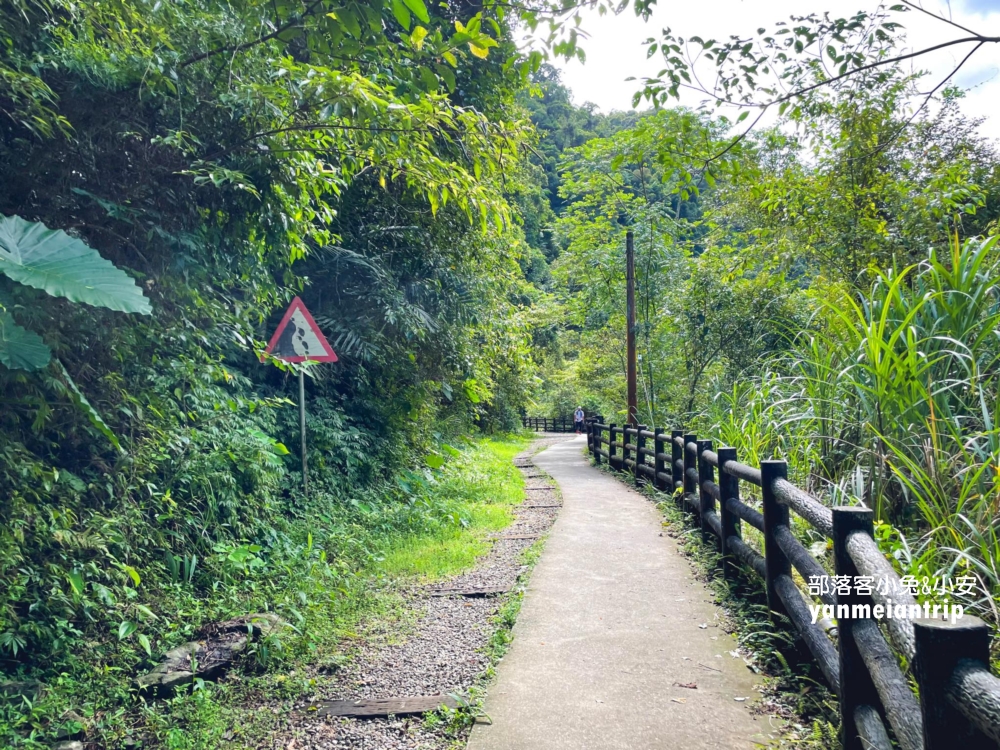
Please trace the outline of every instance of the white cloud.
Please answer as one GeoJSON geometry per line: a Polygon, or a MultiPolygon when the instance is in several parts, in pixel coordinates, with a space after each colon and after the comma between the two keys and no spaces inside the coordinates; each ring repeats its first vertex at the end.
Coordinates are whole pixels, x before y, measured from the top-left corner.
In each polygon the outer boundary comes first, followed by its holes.
{"type": "MultiPolygon", "coordinates": [[[[787,19],[791,15],[829,12],[832,17],[846,17],[860,10],[872,10],[879,4],[872,0],[704,0],[696,3],[660,0],[649,22],[643,22],[629,9],[619,16],[601,18],[594,12],[585,16],[582,27],[591,37],[583,42],[588,62],[558,62],[565,84],[571,88],[576,103],[593,102],[604,111],[631,109],[632,95],[640,88],[639,81],[626,82],[627,77],[655,76],[662,67],[659,55],[647,60],[644,40],[659,33],[666,26],[685,38],[693,35],[722,39],[734,34],[743,36],[754,34],[759,27],[773,28],[774,22],[787,19]]],[[[988,117],[983,134],[1000,137],[1000,44],[984,45],[955,79],[962,85],[972,89],[963,108],[970,115],[988,117]]],[[[984,34],[1000,36],[1000,0],[958,0],[951,8],[945,0],[925,0],[924,7],[945,15],[984,34]]],[[[927,15],[912,11],[902,17],[906,30],[908,48],[919,48],[962,37],[965,33],[927,15]]],[[[929,69],[935,77],[926,79],[935,83],[952,70],[972,47],[965,45],[941,50],[916,60],[913,69],[929,69]]],[[[683,101],[694,106],[701,98],[687,93],[683,101]]]]}

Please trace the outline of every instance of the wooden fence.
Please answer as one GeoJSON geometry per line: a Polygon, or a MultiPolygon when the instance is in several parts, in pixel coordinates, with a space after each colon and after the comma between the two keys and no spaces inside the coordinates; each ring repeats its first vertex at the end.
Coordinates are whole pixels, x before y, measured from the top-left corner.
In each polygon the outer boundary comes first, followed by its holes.
{"type": "Polygon", "coordinates": [[[522,417],[522,423],[525,428],[532,429],[536,432],[546,432],[571,433],[575,431],[574,419],[571,417],[547,418],[543,417],[522,417]]]}
{"type": "Polygon", "coordinates": [[[612,467],[675,497],[681,508],[689,508],[705,542],[714,543],[722,557],[722,573],[728,578],[749,570],[765,580],[769,609],[787,616],[806,643],[832,690],[839,698],[842,721],[841,739],[844,750],[892,750],[888,726],[902,750],[981,750],[1000,747],[1000,679],[989,671],[990,628],[976,617],[964,616],[954,622],[933,618],[908,619],[920,607],[873,540],[873,511],[858,507],[829,507],[787,481],[786,461],[763,461],[759,469],[738,462],[735,448],[713,448],[713,442],[684,432],[605,424],[599,416],[587,421],[588,448],[596,464],[605,461],[612,467]],[[790,510],[833,542],[834,575],[873,581],[870,592],[849,585],[819,595],[821,603],[833,606],[838,618],[835,642],[813,617],[805,594],[792,579],[793,567],[806,581],[831,580],[826,570],[793,535],[790,526],[790,510]],[[762,513],[740,500],[740,481],[761,488],[762,513]],[[763,554],[742,539],[741,523],[748,524],[763,534],[763,554]],[[918,688],[916,695],[901,664],[906,664],[918,688]]]}

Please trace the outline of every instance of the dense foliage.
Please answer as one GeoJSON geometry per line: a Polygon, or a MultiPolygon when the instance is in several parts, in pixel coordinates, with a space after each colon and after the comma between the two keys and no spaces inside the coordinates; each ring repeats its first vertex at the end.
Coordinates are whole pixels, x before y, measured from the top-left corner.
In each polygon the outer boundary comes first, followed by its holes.
{"type": "MultiPolygon", "coordinates": [[[[879,13],[838,21],[811,17],[752,44],[688,40],[715,55],[719,100],[781,109],[774,128],[739,132],[742,121],[684,108],[609,114],[576,105],[540,52],[518,50],[515,23],[556,55],[578,55],[577,5],[358,0],[198,0],[11,0],[0,5],[0,675],[0,739],[4,746],[43,746],[84,718],[91,738],[110,746],[134,740],[177,747],[209,746],[188,731],[212,700],[204,689],[148,705],[132,688],[132,678],[207,622],[261,610],[277,611],[293,625],[286,638],[261,644],[254,655],[261,664],[332,649],[337,625],[359,616],[379,564],[421,535],[444,538],[469,524],[478,478],[448,473],[461,434],[515,429],[524,409],[564,417],[578,403],[622,422],[624,407],[624,232],[634,231],[637,261],[642,420],[712,431],[748,459],[786,455],[798,480],[831,501],[865,502],[878,510],[883,543],[909,573],[976,572],[983,588],[971,604],[994,623],[1000,582],[997,294],[1000,155],[961,111],[961,91],[939,85],[926,97],[921,79],[892,65],[896,26],[879,13]],[[262,356],[262,345],[294,295],[301,295],[341,356],[337,365],[306,366],[311,493],[303,495],[293,367],[262,356]]],[[[644,90],[659,105],[692,79],[676,38],[654,42],[668,68],[644,90]]]]}
{"type": "Polygon", "coordinates": [[[651,114],[609,137],[591,139],[563,155],[553,293],[567,322],[544,357],[540,406],[554,414],[564,412],[568,393],[619,424],[625,419],[624,235],[627,228],[635,235],[640,420],[653,426],[687,426],[735,447],[751,463],[773,456],[787,457],[798,481],[829,502],[864,503],[876,510],[886,551],[894,554],[902,571],[922,577],[977,575],[981,586],[965,603],[995,625],[1000,589],[1000,488],[997,484],[997,382],[1000,257],[995,238],[1000,207],[1000,154],[961,111],[961,92],[946,88],[931,107],[922,107],[915,77],[894,69],[858,75],[848,86],[817,89],[774,127],[734,142],[723,119],[675,108],[651,114]]]}
{"type": "MultiPolygon", "coordinates": [[[[31,283],[0,266],[0,345],[8,352],[26,336],[38,356],[0,367],[0,681],[27,698],[5,703],[0,716],[0,745],[46,743],[66,722],[62,711],[71,707],[97,724],[96,735],[112,745],[134,724],[132,677],[206,622],[263,609],[276,610],[297,627],[325,616],[389,537],[464,522],[442,498],[419,490],[451,450],[445,441],[474,427],[503,431],[515,426],[531,378],[527,307],[533,294],[518,261],[527,251],[512,202],[522,182],[518,167],[528,130],[516,97],[529,63],[515,55],[503,11],[462,5],[428,7],[420,0],[364,3],[300,2],[259,3],[20,0],[0,6],[0,210],[5,264],[23,256],[22,227],[47,227],[109,273],[122,268],[141,304],[115,306],[71,292],[57,295],[55,280],[31,283]],[[306,368],[312,493],[302,497],[297,445],[294,371],[257,357],[289,300],[300,293],[341,356],[338,364],[306,368]],[[25,689],[24,680],[41,680],[42,690],[25,689]]],[[[65,271],[83,272],[81,261],[52,256],[65,271]]]]}

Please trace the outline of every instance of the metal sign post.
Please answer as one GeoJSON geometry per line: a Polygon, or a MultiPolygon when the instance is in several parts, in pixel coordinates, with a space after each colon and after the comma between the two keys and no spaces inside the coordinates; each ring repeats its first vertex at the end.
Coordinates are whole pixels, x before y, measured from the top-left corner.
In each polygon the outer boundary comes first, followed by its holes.
{"type": "MultiPolygon", "coordinates": [[[[293,363],[302,363],[307,361],[324,362],[337,362],[338,357],[299,297],[295,297],[270,340],[265,352],[283,361],[293,363]]],[[[300,369],[298,373],[299,389],[299,407],[303,488],[304,493],[308,493],[308,467],[306,433],[305,390],[304,370],[300,369]]]]}
{"type": "Polygon", "coordinates": [[[301,445],[301,457],[303,481],[303,492],[308,495],[308,472],[306,438],[306,422],[304,370],[300,370],[298,374],[299,386],[299,409],[300,423],[301,445]]]}

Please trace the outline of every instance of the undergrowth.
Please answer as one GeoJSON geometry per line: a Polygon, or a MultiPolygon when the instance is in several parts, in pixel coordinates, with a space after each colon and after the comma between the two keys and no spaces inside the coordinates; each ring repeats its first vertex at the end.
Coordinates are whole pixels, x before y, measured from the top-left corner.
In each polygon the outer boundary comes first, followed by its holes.
{"type": "Polygon", "coordinates": [[[26,696],[0,703],[0,747],[48,748],[60,733],[85,731],[87,740],[104,747],[158,747],[185,750],[248,746],[276,729],[287,716],[287,710],[256,710],[262,704],[287,707],[316,684],[305,668],[312,663],[338,669],[363,622],[378,619],[401,622],[407,616],[396,588],[400,578],[448,576],[472,565],[483,547],[482,534],[507,524],[511,505],[520,498],[523,481],[510,459],[525,446],[522,438],[467,440],[440,469],[401,470],[393,482],[348,498],[299,500],[281,531],[217,553],[211,581],[195,565],[179,562],[179,581],[136,575],[133,600],[147,602],[148,616],[137,618],[140,628],[126,635],[90,633],[69,640],[63,657],[20,677],[40,680],[37,698],[26,696]],[[135,692],[133,679],[157,663],[162,652],[194,637],[202,624],[256,611],[274,611],[284,618],[290,626],[254,645],[240,669],[218,684],[198,681],[169,700],[151,701],[135,692]],[[137,633],[147,636],[149,648],[133,636],[137,633]]]}
{"type": "Polygon", "coordinates": [[[393,546],[379,563],[378,569],[388,575],[416,575],[431,581],[450,576],[471,568],[477,558],[489,551],[489,544],[483,538],[483,532],[500,531],[514,520],[513,509],[523,498],[523,478],[512,462],[513,456],[524,448],[521,440],[496,441],[487,440],[482,443],[469,463],[463,462],[459,477],[451,483],[442,482],[439,487],[438,498],[450,498],[462,507],[453,512],[452,523],[444,525],[432,533],[411,537],[393,546]]]}

